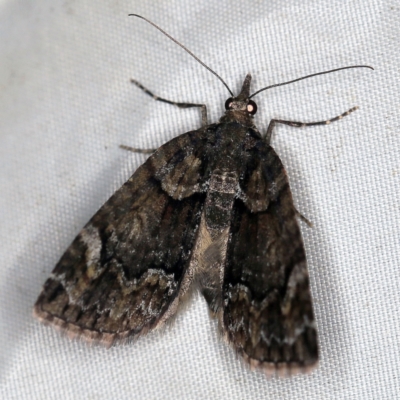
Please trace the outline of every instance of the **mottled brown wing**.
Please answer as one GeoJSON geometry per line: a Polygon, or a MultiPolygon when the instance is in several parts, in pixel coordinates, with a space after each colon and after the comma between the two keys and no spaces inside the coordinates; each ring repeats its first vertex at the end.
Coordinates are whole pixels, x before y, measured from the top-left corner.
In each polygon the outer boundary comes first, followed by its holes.
{"type": "Polygon", "coordinates": [[[317,335],[314,319],[304,247],[286,174],[280,160],[272,148],[265,144],[253,149],[254,153],[245,169],[245,173],[240,183],[244,200],[237,199],[234,204],[230,237],[228,244],[223,290],[223,304],[221,318],[222,329],[226,338],[236,350],[250,365],[262,368],[267,372],[293,373],[298,370],[308,370],[317,363],[318,357],[317,335]]]}
{"type": "Polygon", "coordinates": [[[139,335],[161,324],[176,311],[179,301],[192,281],[188,272],[191,250],[194,245],[204,200],[208,176],[207,163],[204,153],[204,136],[201,130],[182,135],[169,142],[156,151],[111,198],[107,201],[82,230],[62,257],[48,280],[34,307],[34,313],[41,320],[67,332],[72,337],[78,336],[110,345],[116,340],[139,335]]]}

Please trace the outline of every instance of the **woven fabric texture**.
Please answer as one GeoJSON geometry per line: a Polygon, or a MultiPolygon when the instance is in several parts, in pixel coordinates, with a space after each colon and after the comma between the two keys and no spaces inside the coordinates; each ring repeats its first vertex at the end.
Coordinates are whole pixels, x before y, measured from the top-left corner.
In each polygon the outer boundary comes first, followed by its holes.
{"type": "Polygon", "coordinates": [[[0,4],[0,343],[0,398],[7,399],[399,399],[400,387],[400,105],[400,8],[396,2],[381,0],[339,0],[207,1],[77,1],[39,0],[35,2],[2,0],[0,4]],[[265,92],[255,98],[258,104],[257,125],[264,132],[271,118],[307,121],[326,120],[358,105],[360,110],[332,125],[298,129],[280,125],[271,141],[286,167],[297,208],[315,225],[312,229],[302,223],[321,350],[320,366],[311,375],[267,379],[262,373],[249,371],[219,338],[215,321],[210,321],[204,299],[197,295],[169,329],[143,337],[135,343],[107,349],[70,340],[33,320],[32,307],[41,287],[63,252],[90,217],[147,157],[120,150],[119,144],[145,148],[157,147],[177,135],[201,126],[199,110],[182,110],[154,101],[129,82],[134,77],[157,94],[173,100],[208,104],[210,122],[217,122],[229,93],[217,79],[167,38],[142,20],[127,17],[132,12],[144,15],[168,31],[220,74],[237,93],[247,72],[253,74],[253,89],[330,69],[357,64],[373,65],[375,71],[364,69],[344,71],[314,78],[265,92]]]}

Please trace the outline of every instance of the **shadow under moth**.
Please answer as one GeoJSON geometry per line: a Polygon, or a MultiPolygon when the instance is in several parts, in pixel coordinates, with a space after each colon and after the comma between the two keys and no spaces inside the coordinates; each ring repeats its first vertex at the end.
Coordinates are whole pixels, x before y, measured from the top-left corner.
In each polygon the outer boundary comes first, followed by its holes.
{"type": "MultiPolygon", "coordinates": [[[[208,124],[205,105],[178,103],[156,97],[135,80],[136,85],[157,99],[183,108],[201,107],[203,123],[201,128],[178,136],[156,150],[120,189],[116,191],[84,227],[61,258],[47,281],[34,307],[34,315],[40,320],[65,332],[71,337],[77,337],[109,346],[116,342],[135,338],[163,325],[176,313],[180,304],[194,287],[204,295],[211,312],[217,319],[222,336],[245,361],[267,373],[290,374],[309,370],[318,363],[318,344],[304,247],[297,219],[300,215],[294,206],[285,169],[270,143],[274,124],[281,123],[296,127],[323,124],[342,118],[354,109],[328,121],[305,123],[272,119],[264,136],[257,129],[252,118],[258,109],[251,97],[266,89],[293,81],[264,88],[250,96],[251,75],[246,75],[240,94],[235,96],[223,80],[183,46],[177,43],[221,80],[232,95],[225,103],[226,111],[218,123],[208,124]]],[[[136,16],[144,19],[176,42],[172,37],[144,17],[136,16]]]]}

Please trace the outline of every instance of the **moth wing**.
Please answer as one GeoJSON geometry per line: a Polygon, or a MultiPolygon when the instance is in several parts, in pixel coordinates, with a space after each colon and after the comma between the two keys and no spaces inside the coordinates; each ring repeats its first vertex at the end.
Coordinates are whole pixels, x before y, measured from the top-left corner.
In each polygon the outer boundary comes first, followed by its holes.
{"type": "Polygon", "coordinates": [[[220,324],[227,340],[242,357],[253,366],[259,367],[267,372],[292,373],[299,370],[308,370],[317,363],[318,355],[317,334],[314,319],[307,267],[304,247],[286,174],[279,158],[271,147],[266,144],[253,153],[240,184],[243,196],[234,202],[230,236],[227,249],[226,262],[223,285],[223,298],[220,324]]]}
{"type": "Polygon", "coordinates": [[[191,249],[194,245],[205,196],[204,186],[207,180],[207,161],[204,154],[203,131],[199,130],[181,135],[159,148],[101,208],[84,227],[59,261],[46,283],[34,307],[34,314],[43,322],[48,323],[68,333],[71,337],[80,336],[90,341],[98,341],[110,345],[116,340],[139,335],[159,326],[176,311],[179,301],[191,283],[189,269],[191,249]]]}

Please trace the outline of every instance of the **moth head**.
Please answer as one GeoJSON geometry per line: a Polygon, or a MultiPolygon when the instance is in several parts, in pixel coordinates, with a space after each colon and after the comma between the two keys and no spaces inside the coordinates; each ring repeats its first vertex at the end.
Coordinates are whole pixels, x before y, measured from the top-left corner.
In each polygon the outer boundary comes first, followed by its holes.
{"type": "Polygon", "coordinates": [[[225,108],[227,112],[231,111],[235,111],[244,112],[252,116],[257,113],[257,106],[254,101],[249,99],[250,89],[251,75],[247,74],[242,87],[240,94],[237,96],[228,98],[225,103],[225,108]]]}

